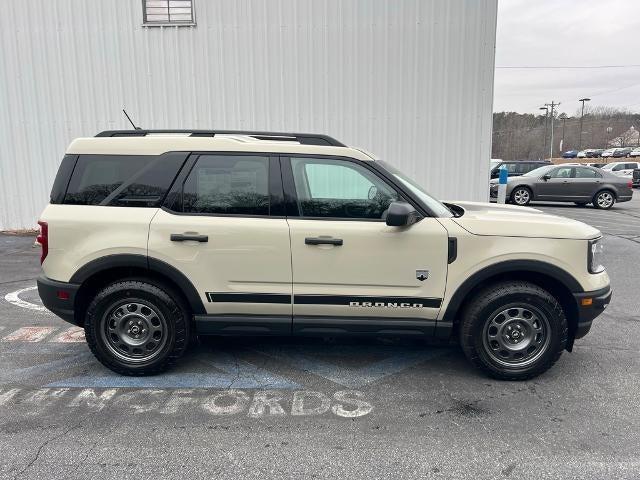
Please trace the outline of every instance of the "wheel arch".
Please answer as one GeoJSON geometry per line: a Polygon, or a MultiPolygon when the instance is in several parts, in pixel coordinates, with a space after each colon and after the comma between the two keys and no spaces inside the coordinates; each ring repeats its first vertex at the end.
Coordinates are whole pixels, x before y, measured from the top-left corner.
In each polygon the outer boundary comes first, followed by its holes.
{"type": "Polygon", "coordinates": [[[441,321],[448,323],[456,330],[460,322],[460,314],[478,290],[492,283],[507,280],[517,280],[528,281],[548,291],[559,301],[565,313],[569,326],[569,340],[567,350],[571,350],[575,333],[577,328],[578,310],[573,293],[580,293],[585,291],[578,281],[568,272],[556,266],[546,262],[537,260],[511,260],[488,266],[473,274],[456,290],[448,304],[441,321]]]}
{"type": "Polygon", "coordinates": [[[189,279],[176,268],[161,260],[143,255],[125,254],[117,254],[98,258],[79,268],[70,279],[70,283],[79,284],[80,287],[75,297],[74,314],[77,325],[84,325],[84,313],[89,304],[94,292],[113,281],[124,278],[139,277],[154,280],[179,294],[190,309],[192,314],[202,314],[206,313],[203,303],[197,291],[189,279]]]}
{"type": "Polygon", "coordinates": [[[532,186],[525,183],[519,183],[512,187],[511,190],[509,197],[509,199],[518,188],[525,188],[529,191],[531,196],[531,200],[533,200],[535,196],[535,192],[532,186]]]}
{"type": "Polygon", "coordinates": [[[596,196],[604,191],[607,191],[611,193],[617,201],[618,195],[616,189],[610,184],[606,184],[599,187],[596,191],[593,196],[594,200],[596,196]]]}

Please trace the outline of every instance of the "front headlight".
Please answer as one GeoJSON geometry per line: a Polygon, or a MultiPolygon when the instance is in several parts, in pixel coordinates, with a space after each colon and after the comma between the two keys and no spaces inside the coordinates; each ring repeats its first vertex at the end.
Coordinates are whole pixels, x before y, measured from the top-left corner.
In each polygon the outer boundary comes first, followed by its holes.
{"type": "Polygon", "coordinates": [[[602,237],[596,239],[588,241],[588,269],[589,273],[594,274],[599,273],[605,270],[603,263],[603,241],[602,237]]]}

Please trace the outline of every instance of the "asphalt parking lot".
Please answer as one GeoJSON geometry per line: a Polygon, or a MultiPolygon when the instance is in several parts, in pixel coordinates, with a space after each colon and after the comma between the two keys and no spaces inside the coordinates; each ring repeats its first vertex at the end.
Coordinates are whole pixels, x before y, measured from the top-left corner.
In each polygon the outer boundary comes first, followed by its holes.
{"type": "Polygon", "coordinates": [[[640,364],[637,339],[640,322],[640,194],[634,200],[605,211],[558,204],[532,205],[551,213],[574,218],[598,227],[606,237],[606,263],[614,288],[614,300],[587,337],[577,342],[572,354],[565,353],[553,369],[532,381],[520,383],[492,381],[470,367],[459,348],[396,340],[268,339],[209,340],[196,348],[171,373],[145,378],[120,377],[103,368],[88,351],[81,332],[44,310],[34,289],[40,250],[32,248],[33,237],[0,236],[0,478],[300,478],[640,478],[640,364]]]}

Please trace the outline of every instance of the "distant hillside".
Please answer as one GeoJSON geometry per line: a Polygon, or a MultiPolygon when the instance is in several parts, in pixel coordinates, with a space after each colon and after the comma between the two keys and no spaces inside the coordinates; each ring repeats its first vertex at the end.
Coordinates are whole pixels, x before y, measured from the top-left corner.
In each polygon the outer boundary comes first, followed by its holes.
{"type": "MultiPolygon", "coordinates": [[[[547,119],[546,144],[545,150],[545,115],[522,114],[511,112],[498,112],[493,114],[493,139],[492,158],[511,159],[536,159],[549,157],[550,125],[550,118],[547,119]]],[[[640,138],[637,132],[640,127],[640,114],[609,108],[598,107],[586,109],[583,121],[582,148],[608,148],[614,138],[617,146],[640,146],[640,138]]],[[[564,136],[563,151],[579,148],[580,111],[572,116],[559,112],[554,119],[554,157],[561,156],[560,143],[564,136]],[[567,116],[563,121],[562,115],[567,116]]]]}

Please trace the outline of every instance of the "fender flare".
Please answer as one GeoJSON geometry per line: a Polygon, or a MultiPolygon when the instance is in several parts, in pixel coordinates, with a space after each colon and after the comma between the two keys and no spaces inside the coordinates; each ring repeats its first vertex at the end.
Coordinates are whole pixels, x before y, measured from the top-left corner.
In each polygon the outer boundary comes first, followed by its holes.
{"type": "Polygon", "coordinates": [[[467,298],[470,292],[477,287],[483,282],[494,276],[506,273],[517,272],[530,272],[544,275],[552,278],[558,281],[564,285],[573,293],[582,293],[584,290],[578,281],[568,272],[552,264],[538,260],[510,260],[490,265],[476,272],[463,282],[453,295],[447,306],[446,310],[441,321],[446,322],[453,323],[460,307],[467,298]]]}
{"type": "Polygon", "coordinates": [[[188,302],[193,314],[205,314],[206,312],[201,298],[193,284],[184,274],[174,267],[167,263],[161,260],[143,255],[131,254],[116,254],[104,256],[91,261],[84,265],[74,273],[69,282],[75,284],[82,284],[88,279],[101,272],[114,268],[131,267],[140,268],[170,279],[183,294],[188,302]]]}

